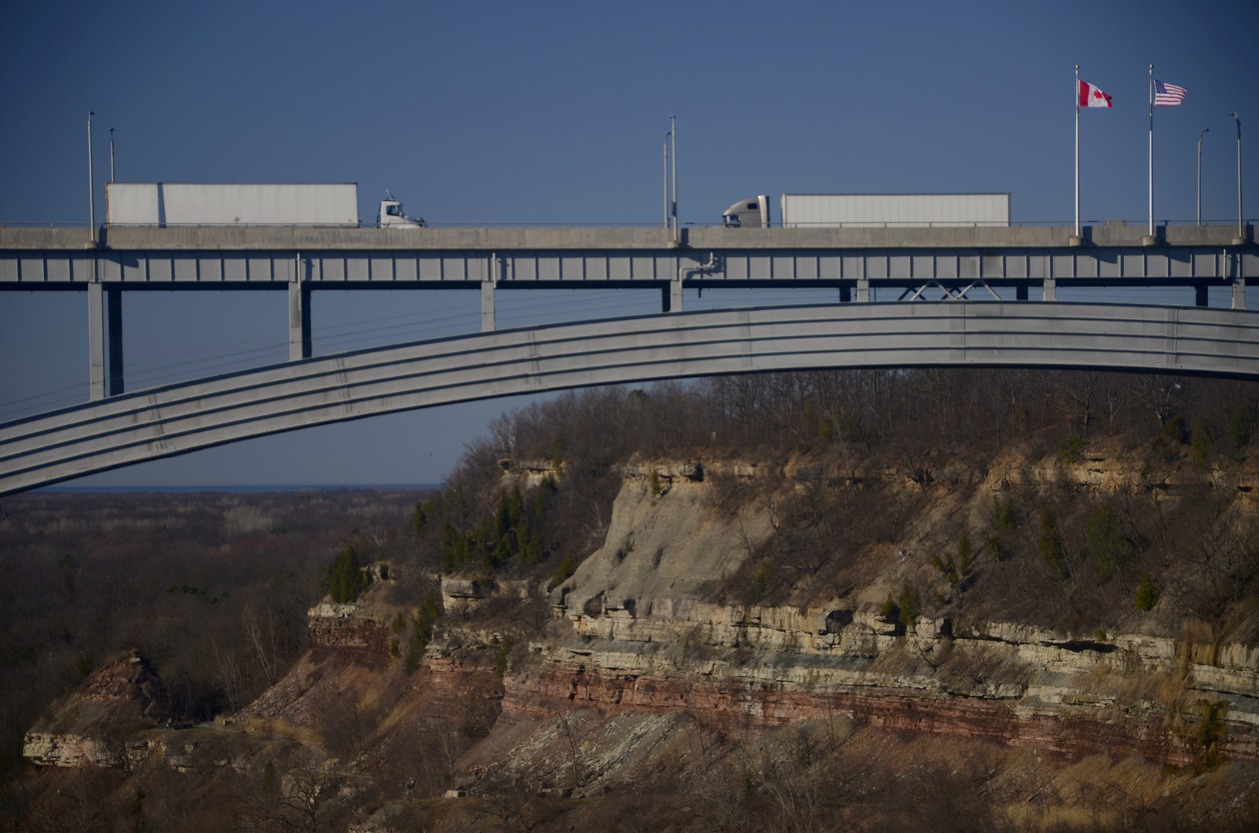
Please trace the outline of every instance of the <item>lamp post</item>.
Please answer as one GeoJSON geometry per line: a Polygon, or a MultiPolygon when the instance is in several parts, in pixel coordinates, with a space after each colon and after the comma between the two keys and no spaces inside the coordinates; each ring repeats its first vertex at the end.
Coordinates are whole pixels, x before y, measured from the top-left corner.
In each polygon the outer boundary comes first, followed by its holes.
{"type": "Polygon", "coordinates": [[[114,128],[110,126],[109,131],[110,163],[110,181],[111,183],[115,181],[115,165],[114,142],[114,128]]]}
{"type": "Polygon", "coordinates": [[[676,116],[671,116],[670,139],[670,148],[672,183],[671,213],[672,219],[672,238],[675,244],[678,240],[678,221],[677,172],[676,133],[676,116]]]}
{"type": "Polygon", "coordinates": [[[1209,128],[1204,128],[1200,133],[1197,145],[1197,225],[1201,226],[1202,222],[1201,215],[1201,171],[1202,149],[1202,143],[1205,133],[1209,132],[1209,128]]]}
{"type": "Polygon", "coordinates": [[[94,179],[92,145],[92,118],[95,112],[89,111],[87,125],[89,173],[89,208],[90,240],[94,245],[96,241],[96,230],[94,214],[94,179]]]}
{"type": "Polygon", "coordinates": [[[1228,114],[1235,119],[1237,134],[1237,191],[1238,213],[1238,224],[1237,235],[1232,243],[1240,245],[1245,242],[1243,215],[1241,152],[1241,133],[1240,118],[1235,111],[1228,114]]]}
{"type": "Polygon", "coordinates": [[[670,134],[666,131],[663,149],[663,218],[662,225],[666,230],[669,226],[669,177],[668,173],[669,159],[669,148],[668,141],[670,134]]]}

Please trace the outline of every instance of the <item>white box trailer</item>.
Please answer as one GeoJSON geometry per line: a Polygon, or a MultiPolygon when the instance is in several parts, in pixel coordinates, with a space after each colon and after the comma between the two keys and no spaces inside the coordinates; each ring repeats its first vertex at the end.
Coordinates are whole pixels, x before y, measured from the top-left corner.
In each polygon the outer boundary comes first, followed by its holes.
{"type": "Polygon", "coordinates": [[[1009,193],[989,193],[985,194],[783,194],[781,198],[782,227],[918,227],[1009,226],[1009,193]]]}
{"type": "MultiPolygon", "coordinates": [[[[944,227],[1009,226],[1009,193],[990,193],[985,194],[782,194],[781,199],[781,226],[786,228],[867,227],[944,227]]],[[[734,204],[723,213],[723,224],[732,227],[771,227],[768,197],[761,195],[734,204]]]]}
{"type": "Polygon", "coordinates": [[[282,225],[355,227],[359,225],[357,183],[311,184],[238,183],[212,184],[176,183],[113,183],[106,185],[107,222],[112,225],[180,226],[185,225],[282,225]]]}

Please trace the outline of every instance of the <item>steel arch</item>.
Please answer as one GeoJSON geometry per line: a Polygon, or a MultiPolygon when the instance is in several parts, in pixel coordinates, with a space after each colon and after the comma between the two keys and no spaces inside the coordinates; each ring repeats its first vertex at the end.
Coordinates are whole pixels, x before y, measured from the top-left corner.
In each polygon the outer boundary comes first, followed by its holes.
{"type": "Polygon", "coordinates": [[[647,316],[495,332],[317,358],[136,392],[0,425],[0,496],[127,465],[304,427],[459,402],[578,387],[727,374],[808,369],[931,366],[1047,367],[1129,370],[1259,378],[1259,313],[1210,308],[1009,302],[925,304],[844,304],[831,306],[777,307],[647,316]]]}

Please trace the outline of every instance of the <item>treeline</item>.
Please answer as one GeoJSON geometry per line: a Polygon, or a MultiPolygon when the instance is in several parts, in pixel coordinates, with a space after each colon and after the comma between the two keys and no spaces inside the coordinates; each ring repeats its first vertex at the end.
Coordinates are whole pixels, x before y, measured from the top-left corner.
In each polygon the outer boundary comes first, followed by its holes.
{"type": "Polygon", "coordinates": [[[596,469],[635,452],[664,455],[703,450],[716,454],[771,453],[852,442],[872,451],[927,440],[934,443],[961,443],[982,452],[1011,443],[1058,444],[1072,437],[1120,436],[1136,444],[1166,433],[1177,442],[1195,442],[1206,454],[1235,452],[1245,447],[1255,435],[1259,389],[1254,383],[1180,376],[1158,376],[1092,372],[995,369],[908,369],[800,372],[719,377],[688,384],[663,382],[648,389],[608,388],[566,394],[501,417],[493,426],[491,439],[496,453],[539,459],[564,460],[596,469]]]}

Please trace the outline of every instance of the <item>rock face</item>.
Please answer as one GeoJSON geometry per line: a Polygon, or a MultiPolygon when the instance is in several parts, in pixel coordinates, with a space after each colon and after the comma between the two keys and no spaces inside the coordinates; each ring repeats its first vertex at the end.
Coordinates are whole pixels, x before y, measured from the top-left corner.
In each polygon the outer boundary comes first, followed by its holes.
{"type": "Polygon", "coordinates": [[[1244,644],[1206,644],[1163,636],[1059,632],[1020,623],[919,618],[907,629],[887,620],[868,594],[804,607],[726,604],[713,599],[712,587],[740,566],[769,531],[769,518],[752,508],[732,517],[718,517],[694,468],[642,466],[628,470],[604,542],[551,597],[557,614],[571,625],[570,639],[532,642],[533,670],[505,680],[504,712],[541,715],[565,703],[608,711],[691,712],[733,727],[771,726],[840,714],[887,727],[998,739],[1006,743],[1073,752],[1130,751],[1171,763],[1186,763],[1201,754],[1209,720],[1224,727],[1217,752],[1259,761],[1259,646],[1244,644]]]}
{"type": "Polygon", "coordinates": [[[625,709],[666,713],[696,712],[729,728],[757,728],[842,715],[884,727],[997,739],[1010,744],[1071,752],[1138,752],[1151,759],[1184,765],[1200,754],[1201,704],[1225,704],[1228,730],[1219,751],[1233,757],[1259,760],[1259,701],[1255,688],[1256,650],[1230,645],[1235,664],[1186,662],[1185,645],[1170,640],[1121,635],[1103,643],[1085,644],[1066,635],[1041,631],[1005,639],[991,635],[1016,629],[994,622],[988,633],[951,637],[939,622],[922,622],[908,635],[888,635],[889,626],[870,611],[852,612],[852,622],[835,632],[833,611],[692,604],[682,616],[635,619],[605,615],[573,614],[575,628],[588,638],[568,647],[532,645],[542,664],[536,675],[508,680],[504,710],[538,714],[560,701],[604,710],[625,709]]]}
{"type": "Polygon", "coordinates": [[[157,726],[165,717],[165,692],[161,681],[146,658],[136,651],[131,651],[94,671],[84,685],[56,708],[49,717],[41,721],[25,735],[22,756],[39,765],[124,767],[148,754],[145,742],[130,739],[137,730],[157,726]]]}
{"type": "Polygon", "coordinates": [[[313,644],[319,647],[361,649],[382,654],[387,653],[390,635],[389,623],[381,611],[371,610],[355,603],[343,604],[324,602],[310,609],[307,614],[308,630],[313,644]]]}

